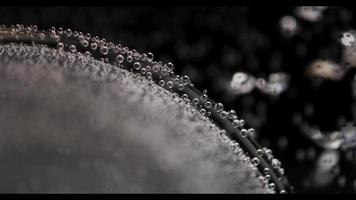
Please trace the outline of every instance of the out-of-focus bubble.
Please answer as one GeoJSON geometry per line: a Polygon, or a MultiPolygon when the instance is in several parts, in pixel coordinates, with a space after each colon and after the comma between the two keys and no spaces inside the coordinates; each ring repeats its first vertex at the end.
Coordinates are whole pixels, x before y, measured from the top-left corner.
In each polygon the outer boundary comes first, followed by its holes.
{"type": "Polygon", "coordinates": [[[230,83],[230,85],[233,91],[237,94],[245,94],[250,92],[254,89],[256,80],[254,77],[246,73],[239,72],[234,74],[230,83]]]}
{"type": "Polygon", "coordinates": [[[336,81],[341,80],[344,76],[345,72],[345,68],[338,64],[334,62],[327,60],[317,60],[313,62],[312,62],[307,69],[307,74],[313,77],[318,77],[332,80],[336,81]]]}
{"type": "Polygon", "coordinates": [[[356,145],[356,128],[352,123],[348,123],[344,126],[340,128],[342,129],[329,132],[323,133],[319,130],[319,129],[311,127],[306,124],[302,125],[302,132],[311,140],[317,145],[325,149],[342,149],[342,150],[354,148],[356,145]]]}
{"type": "Polygon", "coordinates": [[[342,44],[344,48],[343,51],[343,61],[346,65],[348,67],[355,67],[356,65],[356,46],[355,42],[356,32],[353,30],[349,30],[351,31],[345,32],[339,35],[340,38],[339,39],[340,43],[342,44]]]}
{"type": "Polygon", "coordinates": [[[297,7],[296,12],[297,15],[301,18],[307,21],[312,22],[316,22],[322,19],[323,13],[323,11],[327,9],[327,7],[325,6],[299,6],[301,7],[297,7]]]}
{"type": "Polygon", "coordinates": [[[329,184],[337,177],[339,172],[336,172],[332,170],[338,165],[339,159],[339,155],[338,151],[327,150],[323,152],[322,153],[316,161],[314,171],[310,174],[312,174],[311,179],[311,186],[316,187],[322,187],[329,184]]]}
{"type": "Polygon", "coordinates": [[[349,47],[353,45],[354,45],[355,39],[354,34],[351,32],[346,32],[342,33],[342,35],[340,39],[341,42],[344,46],[349,47]]]}
{"type": "Polygon", "coordinates": [[[334,131],[326,133],[322,133],[319,129],[312,127],[308,126],[307,124],[303,124],[302,126],[302,130],[301,130],[303,134],[318,146],[323,148],[326,149],[338,149],[343,141],[340,137],[340,132],[338,131],[334,131]]]}
{"type": "Polygon", "coordinates": [[[347,149],[352,148],[356,146],[356,127],[350,123],[341,129],[341,131],[340,138],[342,139],[341,148],[342,149],[347,149]]]}
{"type": "Polygon", "coordinates": [[[262,88],[258,88],[263,92],[272,95],[278,95],[286,90],[288,86],[289,80],[289,75],[281,72],[282,73],[273,73],[269,75],[269,78],[267,82],[266,80],[266,86],[262,88]]]}
{"type": "Polygon", "coordinates": [[[296,34],[298,30],[298,24],[295,18],[296,17],[290,16],[285,16],[281,18],[279,23],[281,31],[282,34],[286,36],[291,36],[296,34]]]}
{"type": "Polygon", "coordinates": [[[278,95],[287,89],[289,80],[289,78],[288,74],[282,73],[274,73],[270,74],[268,80],[266,80],[263,78],[259,78],[257,79],[251,75],[250,75],[246,73],[238,72],[239,73],[235,73],[230,83],[231,88],[235,94],[245,94],[251,92],[255,87],[257,88],[264,93],[271,95],[278,95]]]}

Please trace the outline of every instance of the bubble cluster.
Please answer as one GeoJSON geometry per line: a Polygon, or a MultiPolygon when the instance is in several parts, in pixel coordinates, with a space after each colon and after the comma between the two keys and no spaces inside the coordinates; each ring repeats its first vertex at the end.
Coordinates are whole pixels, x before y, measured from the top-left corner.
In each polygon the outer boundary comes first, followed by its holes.
{"type": "MultiPolygon", "coordinates": [[[[61,64],[66,68],[70,68],[75,71],[80,69],[92,76],[97,80],[108,80],[113,81],[119,79],[121,70],[125,70],[132,74],[139,82],[145,82],[152,87],[151,90],[155,91],[159,90],[167,95],[177,95],[181,98],[175,98],[172,100],[189,109],[191,109],[192,117],[196,116],[192,110],[200,111],[203,120],[213,122],[211,126],[215,125],[225,131],[221,136],[223,137],[225,142],[229,143],[234,152],[251,167],[262,182],[267,190],[277,191],[278,192],[290,190],[286,181],[283,177],[284,171],[280,163],[272,154],[270,149],[260,147],[254,142],[253,137],[255,130],[251,128],[244,128],[245,124],[244,119],[238,118],[234,110],[227,111],[222,103],[217,103],[209,98],[206,91],[201,92],[197,90],[191,82],[189,77],[185,75],[181,76],[174,73],[174,66],[172,62],[164,63],[160,61],[155,61],[153,53],[143,54],[122,45],[108,42],[104,39],[68,29],[59,28],[57,29],[53,27],[47,31],[39,31],[36,26],[26,27],[22,25],[9,26],[11,27],[0,26],[0,43],[14,42],[20,45],[8,46],[0,48],[0,55],[12,57],[20,56],[24,54],[34,56],[38,51],[33,51],[25,45],[40,47],[41,54],[45,53],[53,56],[59,52],[61,55],[65,55],[66,59],[60,61],[68,64],[61,64]],[[50,51],[42,52],[46,48],[54,48],[50,51]],[[269,173],[265,174],[261,173],[262,171],[269,173]],[[75,62],[76,67],[72,67],[75,62]],[[80,63],[76,63],[79,59],[80,63]]],[[[276,75],[272,75],[263,88],[269,88],[264,91],[275,94],[282,91],[278,85],[281,80],[286,80],[276,75]]],[[[46,57],[39,57],[36,62],[45,62],[46,57]]],[[[244,81],[238,80],[240,84],[244,81]]]]}
{"type": "Polygon", "coordinates": [[[323,12],[327,9],[327,6],[301,6],[296,9],[296,11],[297,15],[303,19],[308,21],[311,22],[316,22],[321,20],[323,16],[323,12]]]}
{"type": "Polygon", "coordinates": [[[288,88],[289,78],[288,74],[282,72],[278,73],[271,73],[269,76],[268,80],[267,80],[263,78],[256,78],[246,73],[239,72],[234,74],[230,83],[230,86],[232,90],[235,94],[245,94],[250,92],[255,88],[259,89],[262,92],[269,95],[278,95],[285,91],[288,88]]]}

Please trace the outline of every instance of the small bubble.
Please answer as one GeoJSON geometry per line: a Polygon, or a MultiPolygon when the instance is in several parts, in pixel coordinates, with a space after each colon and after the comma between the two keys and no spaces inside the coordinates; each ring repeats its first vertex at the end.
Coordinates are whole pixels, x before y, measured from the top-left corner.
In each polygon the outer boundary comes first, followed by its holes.
{"type": "Polygon", "coordinates": [[[261,157],[262,155],[263,157],[263,150],[261,149],[257,149],[256,154],[261,157]]]}
{"type": "Polygon", "coordinates": [[[77,52],[76,46],[74,45],[70,45],[69,48],[70,52],[75,53],[77,52]]]}
{"type": "Polygon", "coordinates": [[[171,70],[175,69],[174,68],[174,67],[173,63],[169,62],[168,64],[167,62],[167,67],[171,70]]]}
{"type": "Polygon", "coordinates": [[[264,176],[265,180],[269,181],[271,178],[272,177],[268,174],[264,176]]]}
{"type": "Polygon", "coordinates": [[[83,39],[84,40],[80,40],[82,41],[80,42],[83,47],[88,47],[89,43],[87,40],[83,39]]]}
{"type": "Polygon", "coordinates": [[[160,80],[159,83],[159,85],[163,87],[165,85],[165,81],[164,80],[160,80]]]}
{"type": "Polygon", "coordinates": [[[88,51],[85,51],[84,55],[87,57],[91,57],[92,54],[88,51]]]}
{"type": "Polygon", "coordinates": [[[58,50],[62,50],[64,48],[64,44],[60,42],[60,43],[57,44],[57,48],[58,50]]]}
{"type": "Polygon", "coordinates": [[[175,84],[179,84],[180,82],[179,76],[177,76],[177,77],[173,79],[173,80],[175,84]]]}
{"type": "Polygon", "coordinates": [[[200,109],[200,113],[203,115],[207,114],[206,113],[206,110],[204,109],[200,109]]]}
{"type": "Polygon", "coordinates": [[[153,53],[149,52],[147,55],[147,56],[149,60],[150,61],[151,61],[155,58],[154,57],[153,53]]]}
{"type": "Polygon", "coordinates": [[[227,111],[223,111],[220,113],[220,117],[224,119],[227,118],[229,113],[227,111]]]}
{"type": "Polygon", "coordinates": [[[179,84],[178,86],[178,90],[183,90],[184,89],[184,85],[183,84],[179,84]]]}
{"type": "Polygon", "coordinates": [[[133,68],[136,70],[140,70],[141,66],[142,65],[138,62],[136,62],[133,64],[133,68]]]}
{"type": "Polygon", "coordinates": [[[172,81],[168,81],[167,83],[167,87],[171,89],[172,87],[173,89],[174,83],[172,81]]]}
{"type": "Polygon", "coordinates": [[[246,129],[242,129],[240,132],[240,134],[244,137],[248,136],[247,135],[247,130],[246,129]]]}
{"type": "Polygon", "coordinates": [[[272,159],[272,167],[275,168],[279,168],[281,165],[280,161],[277,159],[272,159]]]}
{"type": "Polygon", "coordinates": [[[259,158],[255,157],[251,160],[251,161],[254,166],[258,166],[260,163],[260,162],[259,158]]]}
{"type": "Polygon", "coordinates": [[[204,92],[201,96],[201,100],[204,102],[208,100],[208,97],[204,92]]]}
{"type": "Polygon", "coordinates": [[[274,190],[275,188],[275,184],[274,183],[270,183],[268,186],[269,189],[274,190]]]}
{"type": "Polygon", "coordinates": [[[245,120],[241,119],[240,121],[239,119],[239,127],[244,127],[245,123],[245,120]]]}
{"type": "Polygon", "coordinates": [[[104,54],[102,55],[107,55],[109,52],[109,48],[106,46],[101,46],[100,51],[100,53],[104,54]]]}
{"type": "Polygon", "coordinates": [[[116,61],[120,64],[124,62],[124,57],[121,55],[117,55],[116,57],[116,61]]]}
{"type": "Polygon", "coordinates": [[[238,128],[239,126],[239,120],[233,120],[232,124],[234,128],[238,128]]]}
{"type": "Polygon", "coordinates": [[[44,40],[45,38],[45,34],[44,33],[40,33],[39,35],[41,40],[44,40]]]}
{"type": "Polygon", "coordinates": [[[255,129],[251,128],[249,129],[248,130],[248,134],[253,137],[255,136],[255,129]]]}
{"type": "Polygon", "coordinates": [[[218,103],[215,105],[215,109],[217,112],[221,112],[224,108],[222,103],[218,103]]]}
{"type": "Polygon", "coordinates": [[[141,57],[141,55],[137,52],[136,51],[133,55],[133,57],[135,60],[139,60],[141,57]]]}
{"type": "Polygon", "coordinates": [[[131,63],[133,61],[133,57],[131,56],[127,56],[126,61],[127,59],[127,62],[131,63]]]}
{"type": "Polygon", "coordinates": [[[151,71],[151,67],[148,65],[147,64],[146,69],[147,71],[151,71]]]}
{"type": "Polygon", "coordinates": [[[98,44],[95,42],[93,42],[93,44],[92,42],[90,46],[92,50],[96,50],[98,48],[98,44]]]}
{"type": "Polygon", "coordinates": [[[145,68],[141,68],[140,71],[140,72],[143,76],[146,72],[146,69],[145,68]]]}
{"type": "Polygon", "coordinates": [[[269,174],[269,168],[265,168],[264,167],[263,172],[265,175],[269,174]]]}
{"type": "Polygon", "coordinates": [[[159,73],[160,67],[158,64],[155,64],[152,69],[153,69],[153,71],[157,73],[158,71],[159,73]]]}
{"type": "Polygon", "coordinates": [[[210,108],[212,105],[213,104],[209,101],[208,100],[205,104],[206,109],[207,108],[210,108]]]}
{"type": "Polygon", "coordinates": [[[184,85],[189,85],[191,82],[189,77],[185,75],[186,76],[184,76],[181,78],[184,85]]]}
{"type": "Polygon", "coordinates": [[[197,98],[193,98],[193,104],[197,105],[198,103],[199,105],[199,99],[197,98]]]}
{"type": "Polygon", "coordinates": [[[55,42],[59,42],[60,40],[60,36],[56,34],[57,35],[53,35],[53,38],[55,42]]]}

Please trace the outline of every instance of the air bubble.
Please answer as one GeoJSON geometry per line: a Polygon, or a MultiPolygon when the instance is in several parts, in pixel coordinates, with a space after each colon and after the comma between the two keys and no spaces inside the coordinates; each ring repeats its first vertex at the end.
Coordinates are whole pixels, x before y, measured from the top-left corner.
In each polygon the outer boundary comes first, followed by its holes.
{"type": "Polygon", "coordinates": [[[83,39],[84,40],[80,40],[82,41],[80,42],[83,47],[88,47],[89,43],[87,40],[83,39]]]}
{"type": "Polygon", "coordinates": [[[268,185],[269,189],[274,190],[275,188],[275,184],[273,183],[271,183],[268,185]]]}
{"type": "Polygon", "coordinates": [[[200,113],[203,115],[207,114],[206,113],[206,110],[204,109],[200,109],[200,113]]]}
{"type": "Polygon", "coordinates": [[[64,44],[60,42],[57,44],[57,49],[59,50],[63,50],[64,46],[64,44]]]}
{"type": "Polygon", "coordinates": [[[92,50],[96,50],[98,48],[98,44],[95,42],[93,42],[93,44],[92,42],[90,46],[92,50]]]}
{"type": "Polygon", "coordinates": [[[245,129],[242,129],[240,132],[240,134],[244,137],[246,137],[248,133],[249,132],[245,129]]]}
{"type": "Polygon", "coordinates": [[[205,104],[206,109],[207,108],[210,108],[212,105],[213,104],[209,101],[208,100],[205,104]]]}
{"type": "Polygon", "coordinates": [[[223,111],[220,113],[220,117],[224,119],[228,117],[229,115],[230,114],[226,111],[223,111]]]}
{"type": "Polygon", "coordinates": [[[263,157],[263,153],[264,153],[262,149],[257,149],[256,154],[261,157],[262,155],[263,157]]]}
{"type": "Polygon", "coordinates": [[[126,58],[127,62],[131,63],[133,61],[133,57],[131,56],[127,56],[126,58]]]}
{"type": "Polygon", "coordinates": [[[204,102],[208,100],[208,97],[204,92],[201,96],[201,100],[204,102]]]}
{"type": "Polygon", "coordinates": [[[102,55],[107,55],[109,52],[109,48],[106,46],[102,46],[100,49],[100,53],[104,54],[102,55]]]}
{"type": "Polygon", "coordinates": [[[251,160],[251,161],[254,166],[258,166],[260,163],[260,162],[259,158],[255,157],[251,160]]]}
{"type": "Polygon", "coordinates": [[[165,81],[164,80],[160,80],[159,83],[159,85],[163,87],[165,85],[165,81]]]}
{"type": "Polygon", "coordinates": [[[120,64],[124,62],[124,57],[121,55],[117,55],[116,57],[116,61],[120,64]]]}
{"type": "Polygon", "coordinates": [[[234,128],[238,128],[239,126],[239,120],[233,120],[232,124],[234,128]]]}
{"type": "Polygon", "coordinates": [[[167,66],[170,70],[174,70],[174,66],[173,63],[169,62],[168,61],[167,66]]]}
{"type": "Polygon", "coordinates": [[[159,72],[160,68],[161,67],[157,64],[155,64],[152,69],[154,73],[155,71],[156,73],[159,72]]]}
{"type": "Polygon", "coordinates": [[[138,62],[136,62],[133,64],[133,68],[136,70],[140,70],[141,66],[142,65],[138,62]]]}
{"type": "Polygon", "coordinates": [[[221,103],[217,103],[215,106],[215,111],[220,112],[224,109],[223,104],[221,103]]]}
{"type": "Polygon", "coordinates": [[[249,129],[248,130],[248,134],[253,137],[255,136],[255,129],[251,128],[249,129]]]}
{"type": "Polygon", "coordinates": [[[198,103],[199,105],[199,99],[197,98],[193,98],[193,104],[197,105],[198,103]]]}
{"type": "Polygon", "coordinates": [[[244,127],[245,123],[245,120],[241,119],[240,121],[239,119],[239,125],[237,126],[241,127],[244,127]]]}
{"type": "Polygon", "coordinates": [[[69,48],[70,52],[75,53],[77,52],[76,46],[74,45],[70,45],[69,48]]]}
{"type": "Polygon", "coordinates": [[[145,68],[142,68],[141,67],[140,72],[143,76],[145,74],[147,70],[145,68]]]}
{"type": "Polygon", "coordinates": [[[178,90],[183,90],[184,89],[184,85],[182,84],[178,84],[178,88],[177,86],[178,90]]]}
{"type": "Polygon", "coordinates": [[[182,77],[182,81],[184,85],[189,85],[191,82],[189,77],[185,75],[185,76],[182,77]]]}
{"type": "Polygon", "coordinates": [[[281,165],[280,161],[277,159],[272,159],[272,167],[275,168],[279,168],[281,165]]]}
{"type": "Polygon", "coordinates": [[[147,56],[149,60],[149,61],[153,61],[154,57],[153,53],[149,52],[147,55],[147,56]]]}
{"type": "Polygon", "coordinates": [[[167,87],[171,89],[172,87],[173,89],[174,83],[172,81],[168,81],[167,83],[167,87]]]}

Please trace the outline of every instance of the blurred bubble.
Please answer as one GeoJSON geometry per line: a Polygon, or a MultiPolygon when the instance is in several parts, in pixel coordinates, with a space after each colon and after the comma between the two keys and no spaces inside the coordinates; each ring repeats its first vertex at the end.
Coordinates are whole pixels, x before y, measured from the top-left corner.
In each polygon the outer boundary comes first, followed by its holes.
{"type": "Polygon", "coordinates": [[[254,88],[256,79],[246,73],[239,72],[234,74],[230,83],[230,86],[236,94],[243,94],[251,92],[254,88]]]}
{"type": "Polygon", "coordinates": [[[281,29],[282,34],[286,36],[291,36],[296,34],[298,30],[298,25],[296,19],[292,16],[283,16],[280,20],[279,24],[281,29]]]}
{"type": "Polygon", "coordinates": [[[322,19],[323,13],[323,11],[327,9],[327,7],[325,6],[299,6],[301,7],[297,7],[296,12],[299,17],[307,21],[312,22],[316,22],[322,19]]]}
{"type": "Polygon", "coordinates": [[[316,60],[309,65],[307,69],[307,72],[310,76],[323,78],[331,80],[337,81],[342,79],[345,73],[345,69],[340,65],[334,62],[327,60],[316,60]]]}

